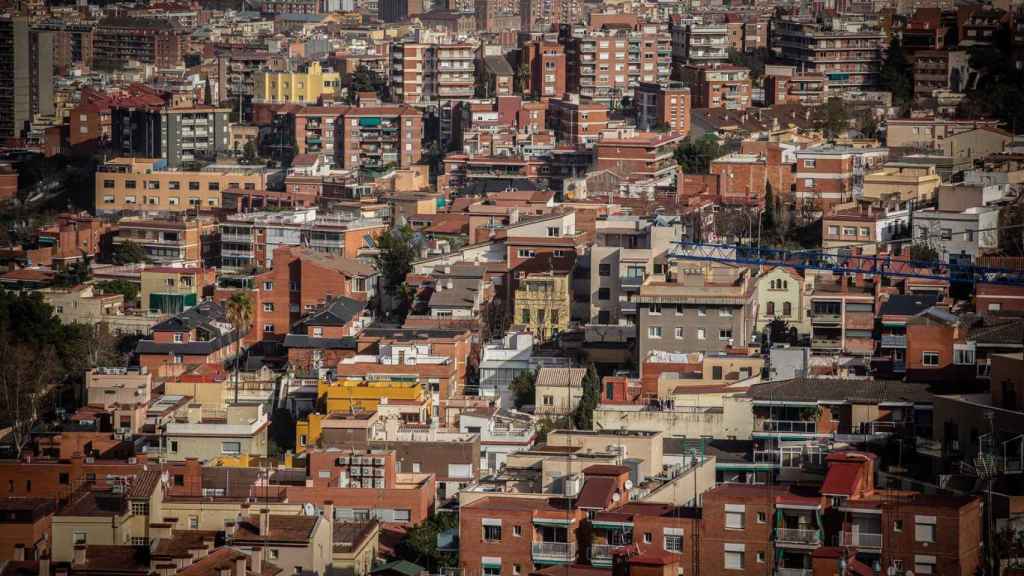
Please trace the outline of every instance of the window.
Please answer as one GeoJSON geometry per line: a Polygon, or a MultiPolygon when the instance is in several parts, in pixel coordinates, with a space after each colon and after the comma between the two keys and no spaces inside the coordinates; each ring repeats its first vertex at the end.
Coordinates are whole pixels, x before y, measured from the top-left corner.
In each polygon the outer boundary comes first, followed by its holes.
{"type": "Polygon", "coordinates": [[[557,227],[547,227],[547,236],[550,237],[556,237],[560,235],[560,229],[557,227]]]}
{"type": "Polygon", "coordinates": [[[518,249],[517,254],[519,258],[531,258],[535,256],[535,251],[528,249],[518,249]]]}
{"type": "Polygon", "coordinates": [[[208,190],[211,191],[219,191],[219,182],[214,181],[210,181],[208,184],[208,190]]]}
{"type": "Polygon", "coordinates": [[[816,165],[816,159],[805,159],[803,162],[805,168],[814,168],[816,165]]]}
{"type": "Polygon", "coordinates": [[[942,240],[952,240],[952,230],[949,228],[940,228],[940,236],[942,240]]]}
{"type": "Polygon", "coordinates": [[[501,570],[500,566],[485,565],[483,568],[483,576],[501,576],[501,570]]]}
{"type": "Polygon", "coordinates": [[[702,328],[698,328],[697,331],[697,339],[700,340],[706,340],[705,329],[702,328]]]}
{"type": "Polygon", "coordinates": [[[740,551],[725,550],[724,567],[728,570],[742,570],[744,562],[744,553],[740,551]]]}
{"type": "Polygon", "coordinates": [[[263,290],[268,291],[272,291],[273,289],[273,282],[269,281],[267,281],[263,283],[263,290]]]}
{"type": "Polygon", "coordinates": [[[838,236],[839,234],[839,226],[833,225],[829,225],[828,228],[828,235],[831,236],[838,236]]]}
{"type": "Polygon", "coordinates": [[[273,333],[274,331],[274,325],[271,323],[267,323],[269,324],[264,324],[263,328],[263,332],[266,333],[273,333]]]}
{"type": "Polygon", "coordinates": [[[810,189],[816,188],[815,187],[815,180],[810,178],[808,178],[804,180],[805,188],[810,189]]]}
{"type": "Polygon", "coordinates": [[[610,276],[611,272],[611,264],[599,264],[599,275],[603,277],[610,276]]]}
{"type": "Polygon", "coordinates": [[[69,483],[69,474],[67,473],[60,473],[59,476],[59,483],[62,485],[68,485],[69,483]]]}
{"type": "Polygon", "coordinates": [[[200,183],[197,181],[190,181],[188,184],[188,189],[192,191],[196,191],[200,190],[200,183]]]}
{"type": "Polygon", "coordinates": [[[733,313],[731,309],[727,308],[720,308],[719,311],[719,317],[732,317],[733,313]]]}
{"type": "Polygon", "coordinates": [[[279,551],[276,549],[269,549],[269,558],[272,560],[277,560],[279,557],[279,551]]]}
{"type": "Polygon", "coordinates": [[[610,300],[610,288],[599,288],[598,293],[598,300],[610,300]]]}
{"type": "Polygon", "coordinates": [[[74,531],[73,534],[73,545],[77,546],[78,545],[87,545],[87,532],[81,531],[74,531]]]}
{"type": "Polygon", "coordinates": [[[324,336],[323,335],[323,327],[316,326],[318,327],[313,327],[313,336],[320,337],[324,336]]]}
{"type": "Polygon", "coordinates": [[[222,453],[227,454],[241,454],[241,443],[234,441],[229,441],[227,442],[222,442],[222,453]]]}
{"type": "Polygon", "coordinates": [[[706,316],[706,309],[702,308],[697,309],[697,313],[698,317],[702,317],[706,316]]]}
{"type": "Polygon", "coordinates": [[[732,339],[732,329],[723,329],[719,331],[719,340],[723,341],[732,339]]]}
{"type": "Polygon", "coordinates": [[[196,530],[199,529],[199,517],[197,516],[189,516],[189,525],[190,529],[196,530]]]}
{"type": "Polygon", "coordinates": [[[955,346],[954,349],[954,364],[959,365],[975,365],[975,350],[969,347],[955,346]]]}
{"type": "Polygon", "coordinates": [[[903,521],[901,520],[895,520],[893,526],[893,530],[898,533],[903,531],[903,521]]]}
{"type": "Polygon", "coordinates": [[[723,366],[712,366],[712,380],[721,380],[723,376],[723,366]]]}
{"type": "Polygon", "coordinates": [[[496,525],[488,525],[486,523],[483,527],[483,536],[485,541],[490,542],[501,542],[501,527],[500,523],[496,525]]]}
{"type": "Polygon", "coordinates": [[[765,553],[762,551],[758,551],[756,554],[756,561],[759,563],[764,563],[765,561],[765,553]]]}
{"type": "Polygon", "coordinates": [[[914,569],[914,574],[933,574],[936,561],[935,556],[929,555],[915,555],[914,562],[915,562],[914,569]]]}
{"type": "Polygon", "coordinates": [[[674,335],[675,339],[683,339],[684,337],[684,329],[680,327],[676,327],[674,330],[674,335]]]}
{"type": "Polygon", "coordinates": [[[149,501],[133,501],[131,504],[132,514],[140,516],[144,516],[149,514],[149,501]]]}
{"type": "Polygon", "coordinates": [[[649,309],[649,314],[652,315],[660,315],[662,311],[661,308],[661,304],[659,304],[651,303],[649,309]]]}
{"type": "Polygon", "coordinates": [[[935,530],[936,518],[933,516],[916,515],[915,520],[915,542],[922,542],[931,543],[935,542],[935,530]]]}
{"type": "Polygon", "coordinates": [[[662,336],[662,328],[659,326],[652,326],[648,328],[648,337],[654,339],[660,339],[662,336]]]}
{"type": "Polygon", "coordinates": [[[924,366],[935,367],[939,365],[940,360],[940,356],[938,352],[933,352],[927,351],[922,353],[922,363],[924,366]]]}
{"type": "Polygon", "coordinates": [[[744,528],[745,505],[735,505],[727,504],[725,507],[725,527],[728,529],[735,529],[740,530],[744,528]]]}
{"type": "Polygon", "coordinates": [[[664,533],[664,549],[668,552],[683,553],[683,530],[680,528],[665,528],[664,533]]]}
{"type": "Polygon", "coordinates": [[[783,317],[787,317],[791,316],[792,310],[792,306],[790,302],[784,302],[783,305],[783,317]]]}
{"type": "Polygon", "coordinates": [[[860,236],[865,237],[869,237],[870,235],[870,229],[867,227],[861,227],[860,230],[860,236]]]}
{"type": "Polygon", "coordinates": [[[553,406],[554,402],[553,396],[549,395],[544,395],[542,398],[542,404],[545,406],[553,406]]]}
{"type": "Polygon", "coordinates": [[[756,522],[760,524],[764,524],[767,520],[765,512],[757,512],[756,517],[756,522]]]}
{"type": "Polygon", "coordinates": [[[178,442],[174,440],[173,439],[170,443],[170,449],[172,453],[177,453],[178,451],[178,442]]]}
{"type": "Polygon", "coordinates": [[[518,525],[514,525],[516,526],[513,526],[513,536],[516,537],[522,537],[522,526],[518,525]]]}
{"type": "Polygon", "coordinates": [[[521,574],[521,566],[518,564],[514,564],[513,567],[513,576],[517,576],[521,574]]]}
{"type": "Polygon", "coordinates": [[[775,307],[774,302],[768,302],[766,308],[766,314],[769,316],[774,316],[775,312],[775,307]]]}
{"type": "Polygon", "coordinates": [[[649,544],[653,542],[653,534],[650,532],[645,532],[643,535],[643,541],[645,544],[649,544]]]}
{"type": "Polygon", "coordinates": [[[113,179],[108,179],[103,181],[103,187],[106,189],[112,189],[115,187],[115,183],[113,179]]]}
{"type": "Polygon", "coordinates": [[[521,321],[525,324],[529,324],[530,322],[530,310],[528,309],[523,309],[521,315],[522,320],[521,321]]]}
{"type": "Polygon", "coordinates": [[[274,310],[274,304],[272,303],[264,303],[263,307],[263,311],[266,312],[273,312],[274,310]]]}
{"type": "Polygon", "coordinates": [[[133,190],[137,188],[137,182],[134,180],[127,180],[125,183],[125,188],[128,189],[133,189],[133,190]]]}

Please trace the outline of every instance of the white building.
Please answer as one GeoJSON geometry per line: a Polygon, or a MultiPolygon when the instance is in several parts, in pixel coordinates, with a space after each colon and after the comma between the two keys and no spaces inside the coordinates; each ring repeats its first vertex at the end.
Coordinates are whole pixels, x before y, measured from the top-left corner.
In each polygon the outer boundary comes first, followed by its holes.
{"type": "Polygon", "coordinates": [[[937,250],[943,262],[949,262],[951,257],[956,258],[959,254],[968,257],[972,263],[980,255],[998,249],[998,227],[999,208],[987,206],[969,208],[963,211],[943,211],[932,208],[913,212],[913,233],[915,243],[928,245],[937,250]]]}

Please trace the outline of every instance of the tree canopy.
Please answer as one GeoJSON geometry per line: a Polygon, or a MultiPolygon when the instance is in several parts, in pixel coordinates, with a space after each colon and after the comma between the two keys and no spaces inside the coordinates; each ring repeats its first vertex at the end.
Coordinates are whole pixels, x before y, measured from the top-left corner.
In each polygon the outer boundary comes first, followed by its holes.
{"type": "Polygon", "coordinates": [[[678,146],[675,152],[675,158],[678,164],[683,167],[684,173],[689,174],[704,174],[708,173],[711,161],[723,155],[722,147],[714,135],[707,134],[695,140],[688,137],[678,146]]]}
{"type": "Polygon", "coordinates": [[[583,389],[581,400],[573,414],[573,423],[576,429],[585,430],[593,430],[593,413],[598,404],[600,391],[600,379],[593,364],[588,366],[587,373],[582,383],[583,389]]]}
{"type": "Polygon", "coordinates": [[[104,294],[119,294],[123,295],[126,302],[135,302],[139,294],[139,288],[135,283],[125,280],[111,280],[96,283],[95,287],[104,294]]]}
{"type": "Polygon", "coordinates": [[[143,248],[139,244],[129,241],[127,242],[115,244],[111,254],[112,263],[116,265],[123,265],[137,263],[144,263],[149,262],[148,256],[143,248]]]}
{"type": "Polygon", "coordinates": [[[436,511],[423,522],[409,529],[405,537],[396,547],[396,553],[399,558],[427,568],[432,573],[438,573],[440,568],[457,566],[457,557],[453,554],[448,554],[439,550],[437,546],[437,539],[440,534],[449,530],[458,530],[459,524],[458,514],[452,512],[436,511]]]}
{"type": "Polygon", "coordinates": [[[891,92],[894,105],[901,108],[909,106],[913,98],[913,72],[912,63],[907,59],[899,39],[893,39],[888,48],[880,72],[880,80],[883,88],[891,92]]]}
{"type": "Polygon", "coordinates": [[[377,240],[379,250],[375,258],[375,267],[384,283],[383,289],[392,299],[391,313],[399,319],[404,319],[411,307],[413,295],[411,288],[405,283],[406,277],[413,269],[413,263],[418,256],[418,248],[415,234],[411,227],[405,225],[380,236],[377,240]]]}
{"type": "Polygon", "coordinates": [[[536,374],[529,370],[524,370],[515,377],[510,385],[510,390],[513,394],[513,401],[516,409],[520,409],[524,406],[529,405],[535,405],[536,401],[535,398],[536,390],[535,386],[536,374]]]}

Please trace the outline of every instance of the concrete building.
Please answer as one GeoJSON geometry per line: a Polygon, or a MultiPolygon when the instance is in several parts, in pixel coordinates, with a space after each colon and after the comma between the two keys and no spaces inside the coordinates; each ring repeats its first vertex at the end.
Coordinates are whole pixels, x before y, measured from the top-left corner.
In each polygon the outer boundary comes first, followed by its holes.
{"type": "Polygon", "coordinates": [[[941,178],[937,173],[934,166],[914,163],[910,164],[899,162],[887,162],[879,169],[864,175],[861,200],[871,202],[886,202],[894,200],[900,203],[912,200],[919,204],[925,204],[935,199],[935,194],[941,183],[941,178]]]}
{"type": "Polygon", "coordinates": [[[252,101],[257,104],[306,103],[314,103],[332,99],[341,91],[340,73],[323,69],[318,61],[312,61],[303,72],[263,72],[255,76],[255,93],[252,101]]]}
{"type": "Polygon", "coordinates": [[[517,284],[514,293],[513,325],[520,327],[532,333],[537,340],[541,342],[553,339],[557,334],[568,330],[571,313],[571,267],[560,266],[546,271],[524,269],[518,273],[517,284]]]}
{"type": "Polygon", "coordinates": [[[841,20],[837,16],[826,22],[794,17],[774,19],[771,31],[773,47],[780,49],[781,60],[806,73],[819,73],[825,75],[829,93],[868,91],[875,89],[879,82],[879,72],[882,59],[882,49],[886,38],[885,33],[862,22],[841,20]]]}
{"type": "Polygon", "coordinates": [[[567,70],[567,89],[594,102],[615,103],[632,94],[636,86],[643,82],[667,83],[671,74],[671,39],[667,32],[662,32],[657,25],[648,24],[635,29],[608,29],[600,31],[577,30],[574,36],[566,44],[567,70]]]}
{"type": "Polygon", "coordinates": [[[888,157],[888,150],[884,148],[859,148],[835,146],[816,146],[796,151],[795,198],[798,204],[821,210],[826,210],[836,205],[851,201],[859,197],[863,190],[864,175],[883,163],[888,157]]]}
{"type": "Polygon", "coordinates": [[[187,49],[187,31],[178,23],[162,19],[125,16],[110,16],[100,21],[94,29],[93,44],[93,61],[96,68],[107,70],[114,70],[126,67],[131,62],[153,65],[161,69],[175,68],[182,63],[187,49]]]}
{"type": "Polygon", "coordinates": [[[912,232],[915,242],[930,246],[937,250],[943,262],[975,263],[978,257],[997,250],[1000,244],[997,231],[1000,209],[994,206],[970,207],[962,211],[949,211],[938,208],[929,208],[915,211],[913,217],[913,228],[912,232]]]}
{"type": "Polygon", "coordinates": [[[752,87],[749,69],[729,64],[714,64],[706,66],[686,65],[682,70],[682,80],[690,85],[694,108],[721,108],[740,111],[746,110],[752,104],[751,99],[752,87]]]}
{"type": "Polygon", "coordinates": [[[638,301],[640,357],[646,357],[650,351],[657,350],[668,352],[720,352],[734,346],[743,346],[750,341],[755,326],[755,289],[748,270],[723,266],[689,269],[682,261],[670,264],[665,274],[655,274],[647,278],[641,287],[638,301]]]}
{"type": "Polygon", "coordinates": [[[681,85],[672,83],[665,85],[647,82],[641,82],[636,86],[633,98],[637,113],[637,126],[640,131],[648,131],[666,129],[685,137],[690,130],[691,97],[689,88],[681,85]]]}
{"type": "Polygon", "coordinates": [[[796,329],[798,334],[810,334],[810,326],[807,301],[805,295],[805,284],[804,277],[794,269],[782,267],[775,267],[758,277],[756,284],[757,296],[757,310],[756,331],[763,332],[771,322],[777,319],[784,321],[788,327],[796,329]]]}
{"type": "Polygon", "coordinates": [[[524,32],[548,32],[563,24],[572,25],[578,24],[582,21],[583,11],[582,1],[577,0],[519,0],[520,30],[524,32]]]}
{"type": "Polygon", "coordinates": [[[7,79],[0,88],[0,138],[22,138],[36,114],[54,115],[54,42],[55,32],[35,28],[31,18],[20,16],[0,18],[0,76],[7,79]]]}
{"type": "Polygon", "coordinates": [[[824,74],[816,73],[797,72],[796,66],[768,65],[765,68],[764,88],[765,92],[765,105],[770,106],[791,103],[810,105],[817,105],[824,104],[828,97],[828,86],[824,74]]]}
{"type": "Polygon", "coordinates": [[[841,353],[860,356],[868,356],[874,353],[875,302],[873,289],[860,278],[820,274],[813,277],[812,290],[809,297],[811,332],[811,349],[817,353],[828,354],[841,353]]]}
{"type": "Polygon", "coordinates": [[[583,395],[583,381],[587,373],[587,369],[582,368],[541,367],[537,373],[535,383],[535,404],[534,413],[540,416],[550,417],[555,419],[572,414],[579,405],[583,395]]]}
{"type": "Polygon", "coordinates": [[[893,119],[887,122],[886,139],[888,147],[910,148],[940,152],[946,151],[945,140],[957,134],[982,127],[993,128],[998,128],[1000,123],[996,120],[974,119],[951,119],[932,117],[925,118],[893,119]]]}
{"type": "Polygon", "coordinates": [[[269,420],[262,404],[248,405],[227,405],[226,410],[209,409],[202,405],[190,405],[186,412],[186,418],[182,421],[175,420],[167,423],[159,433],[162,457],[172,461],[196,458],[205,463],[227,457],[250,456],[267,457],[269,420]]]}

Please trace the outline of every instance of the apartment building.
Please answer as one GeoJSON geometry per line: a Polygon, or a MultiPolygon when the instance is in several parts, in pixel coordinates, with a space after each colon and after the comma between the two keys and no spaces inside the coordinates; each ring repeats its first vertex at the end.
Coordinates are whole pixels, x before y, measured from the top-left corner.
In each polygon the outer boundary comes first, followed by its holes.
{"type": "Polygon", "coordinates": [[[575,25],[581,23],[583,14],[583,3],[578,0],[519,0],[520,30],[524,32],[549,32],[553,30],[557,30],[560,25],[575,25]]]}
{"type": "Polygon", "coordinates": [[[336,124],[336,149],[338,165],[346,169],[360,169],[380,173],[393,168],[407,168],[419,162],[422,153],[421,146],[423,135],[422,113],[408,106],[380,106],[376,107],[350,107],[342,111],[336,124]]]}
{"type": "Polygon", "coordinates": [[[941,184],[941,179],[933,165],[897,162],[887,162],[878,169],[865,174],[861,198],[866,201],[887,203],[893,201],[900,203],[912,201],[919,205],[930,203],[935,199],[937,190],[941,184]]]}
{"type": "Polygon", "coordinates": [[[999,247],[999,236],[996,230],[998,228],[1000,209],[995,206],[981,206],[961,210],[944,210],[940,208],[928,208],[914,211],[912,235],[916,242],[930,246],[938,252],[942,261],[954,263],[968,263],[977,261],[978,257],[997,251],[999,247]]]}
{"type": "Polygon", "coordinates": [[[854,277],[819,274],[814,277],[812,291],[809,295],[812,352],[829,354],[840,353],[858,356],[868,356],[874,353],[875,302],[873,286],[865,282],[860,275],[854,277]]]}
{"type": "Polygon", "coordinates": [[[139,365],[153,371],[164,364],[196,364],[221,363],[238,353],[236,343],[241,337],[232,327],[222,306],[208,300],[152,327],[151,337],[139,341],[135,351],[139,359],[139,365]]]}
{"type": "Polygon", "coordinates": [[[256,303],[258,307],[253,316],[253,329],[260,331],[256,338],[282,340],[289,331],[302,317],[339,298],[365,302],[376,294],[377,272],[372,266],[346,256],[323,253],[309,248],[297,246],[280,246],[273,251],[272,264],[267,271],[255,276],[254,281],[259,291],[256,303]]]}
{"type": "Polygon", "coordinates": [[[253,104],[314,103],[332,99],[340,92],[341,84],[340,73],[329,69],[324,70],[317,60],[309,63],[304,72],[292,71],[280,72],[268,71],[257,74],[254,79],[255,83],[253,99],[253,104]]]}
{"type": "Polygon", "coordinates": [[[131,244],[141,248],[150,262],[160,265],[179,264],[199,264],[213,251],[213,237],[217,229],[212,219],[200,218],[177,220],[162,220],[133,218],[129,217],[119,220],[117,234],[113,239],[114,248],[120,245],[131,244]]]}
{"type": "Polygon", "coordinates": [[[750,107],[752,88],[749,69],[729,64],[715,64],[706,66],[687,65],[682,68],[682,78],[690,87],[694,108],[721,108],[742,111],[750,107]]]}
{"type": "Polygon", "coordinates": [[[668,33],[652,23],[633,29],[616,28],[594,31],[578,28],[566,43],[567,71],[567,90],[595,102],[614,103],[631,94],[640,82],[667,83],[671,73],[671,39],[668,33]]]}
{"type": "Polygon", "coordinates": [[[266,457],[268,453],[268,433],[270,421],[262,403],[252,404],[228,404],[226,409],[208,408],[203,405],[190,405],[183,415],[167,423],[158,432],[161,449],[161,456],[170,461],[181,461],[187,458],[195,458],[203,462],[215,462],[222,458],[235,458],[241,456],[266,457]]]}
{"type": "Polygon", "coordinates": [[[216,272],[213,268],[191,267],[158,267],[145,268],[140,274],[141,289],[139,294],[142,308],[154,312],[169,314],[177,314],[197,304],[208,290],[216,283],[216,272]]]}
{"type": "Polygon", "coordinates": [[[95,175],[96,183],[95,201],[98,215],[113,215],[128,212],[160,216],[190,210],[212,210],[222,206],[222,192],[231,188],[250,190],[265,190],[272,171],[266,168],[235,165],[210,165],[198,171],[189,171],[171,168],[162,160],[130,158],[116,158],[99,166],[95,175]]]}
{"type": "Polygon", "coordinates": [[[558,334],[567,330],[570,322],[572,297],[571,280],[572,262],[559,262],[552,258],[549,266],[524,264],[517,267],[516,277],[516,285],[513,296],[513,325],[534,335],[536,341],[542,342],[554,339],[558,334]]]}
{"type": "Polygon", "coordinates": [[[824,145],[796,150],[795,198],[798,203],[826,210],[835,205],[849,202],[862,195],[864,175],[883,163],[888,157],[888,150],[883,148],[858,148],[824,145]]]}
{"type": "Polygon", "coordinates": [[[529,72],[526,78],[526,85],[521,87],[522,92],[530,94],[534,98],[548,98],[559,99],[563,97],[566,91],[567,64],[565,51],[562,45],[553,39],[542,38],[528,42],[523,48],[523,61],[529,72]]]}
{"type": "Polygon", "coordinates": [[[653,350],[669,352],[721,352],[735,346],[742,346],[750,341],[755,322],[755,289],[749,271],[741,268],[715,266],[703,268],[689,268],[681,261],[668,264],[664,273],[651,275],[642,283],[638,300],[640,358],[645,357],[653,350]]]}
{"type": "Polygon", "coordinates": [[[304,106],[290,115],[294,123],[293,129],[295,150],[296,154],[322,154],[334,159],[336,151],[335,141],[336,123],[342,108],[333,106],[304,106]]]}
{"type": "Polygon", "coordinates": [[[927,50],[915,52],[913,60],[914,97],[919,98],[933,96],[935,91],[944,91],[961,92],[966,89],[970,73],[968,53],[964,51],[927,50]]]}
{"type": "Polygon", "coordinates": [[[96,68],[103,70],[115,70],[123,68],[133,62],[153,65],[160,69],[174,68],[182,64],[187,48],[188,31],[176,23],[161,19],[139,18],[128,16],[110,16],[97,23],[93,31],[93,63],[96,68]]]}
{"type": "Polygon", "coordinates": [[[732,46],[729,27],[726,23],[695,23],[687,23],[682,29],[682,40],[685,50],[685,59],[678,62],[680,66],[686,64],[698,66],[704,66],[725,63],[729,61],[729,50],[732,46]]]}
{"type": "Polygon", "coordinates": [[[582,102],[574,95],[570,94],[560,99],[551,99],[548,103],[548,112],[546,119],[548,126],[555,134],[559,142],[576,145],[596,142],[600,137],[601,132],[608,127],[609,110],[607,105],[589,102],[582,102]]]}
{"type": "Polygon", "coordinates": [[[40,291],[45,302],[53,307],[55,314],[62,322],[67,324],[78,323],[92,325],[124,314],[124,296],[120,294],[105,294],[95,289],[93,285],[85,284],[77,286],[64,288],[55,287],[45,288],[40,291]]]}
{"type": "Polygon", "coordinates": [[[980,128],[999,128],[998,120],[972,119],[950,119],[934,117],[927,118],[893,119],[887,123],[886,142],[889,147],[911,148],[940,151],[946,151],[945,140],[957,134],[980,128]]]}
{"type": "MultiPolygon", "coordinates": [[[[220,252],[222,268],[232,273],[268,269],[273,266],[275,251],[288,247],[306,246],[312,251],[328,255],[342,256],[352,260],[366,255],[366,250],[373,248],[376,239],[386,231],[386,224],[380,219],[351,218],[343,214],[320,213],[315,207],[291,211],[273,212],[254,212],[229,215],[220,226],[220,252]]],[[[354,291],[365,292],[365,288],[354,291]]]]}
{"type": "Polygon", "coordinates": [[[680,83],[669,83],[665,85],[651,82],[640,82],[635,89],[633,99],[637,114],[637,128],[642,131],[648,131],[665,129],[685,137],[690,129],[691,99],[690,89],[680,83]]]}
{"type": "Polygon", "coordinates": [[[42,30],[34,26],[31,18],[24,16],[0,18],[0,73],[8,81],[0,93],[0,138],[21,138],[36,114],[54,114],[54,32],[42,30]]]}
{"type": "Polygon", "coordinates": [[[846,92],[869,91],[878,86],[882,52],[886,39],[884,31],[870,28],[862,22],[846,21],[836,18],[821,22],[795,17],[776,18],[771,29],[772,46],[779,49],[783,61],[806,73],[825,75],[829,93],[840,94],[846,92]]]}
{"type": "Polygon", "coordinates": [[[431,45],[422,43],[405,42],[391,46],[391,68],[390,87],[397,101],[410,105],[421,104],[430,100],[431,96],[428,88],[432,65],[430,61],[431,55],[431,45]]]}
{"type": "Polygon", "coordinates": [[[807,297],[806,299],[804,277],[794,269],[785,267],[774,267],[759,276],[756,283],[757,295],[757,311],[756,330],[763,333],[773,321],[780,320],[786,323],[787,328],[796,330],[798,334],[810,334],[810,329],[807,297]]]}
{"type": "Polygon", "coordinates": [[[767,65],[765,69],[764,85],[765,95],[765,105],[772,106],[778,104],[793,104],[816,105],[824,104],[828,98],[828,85],[824,74],[818,73],[798,73],[795,66],[767,65]]]}
{"type": "Polygon", "coordinates": [[[595,147],[595,166],[597,170],[609,170],[625,177],[640,179],[644,178],[661,179],[674,176],[679,169],[674,157],[675,148],[685,139],[683,135],[672,132],[665,133],[651,132],[645,132],[621,137],[606,137],[599,140],[595,147]]]}

